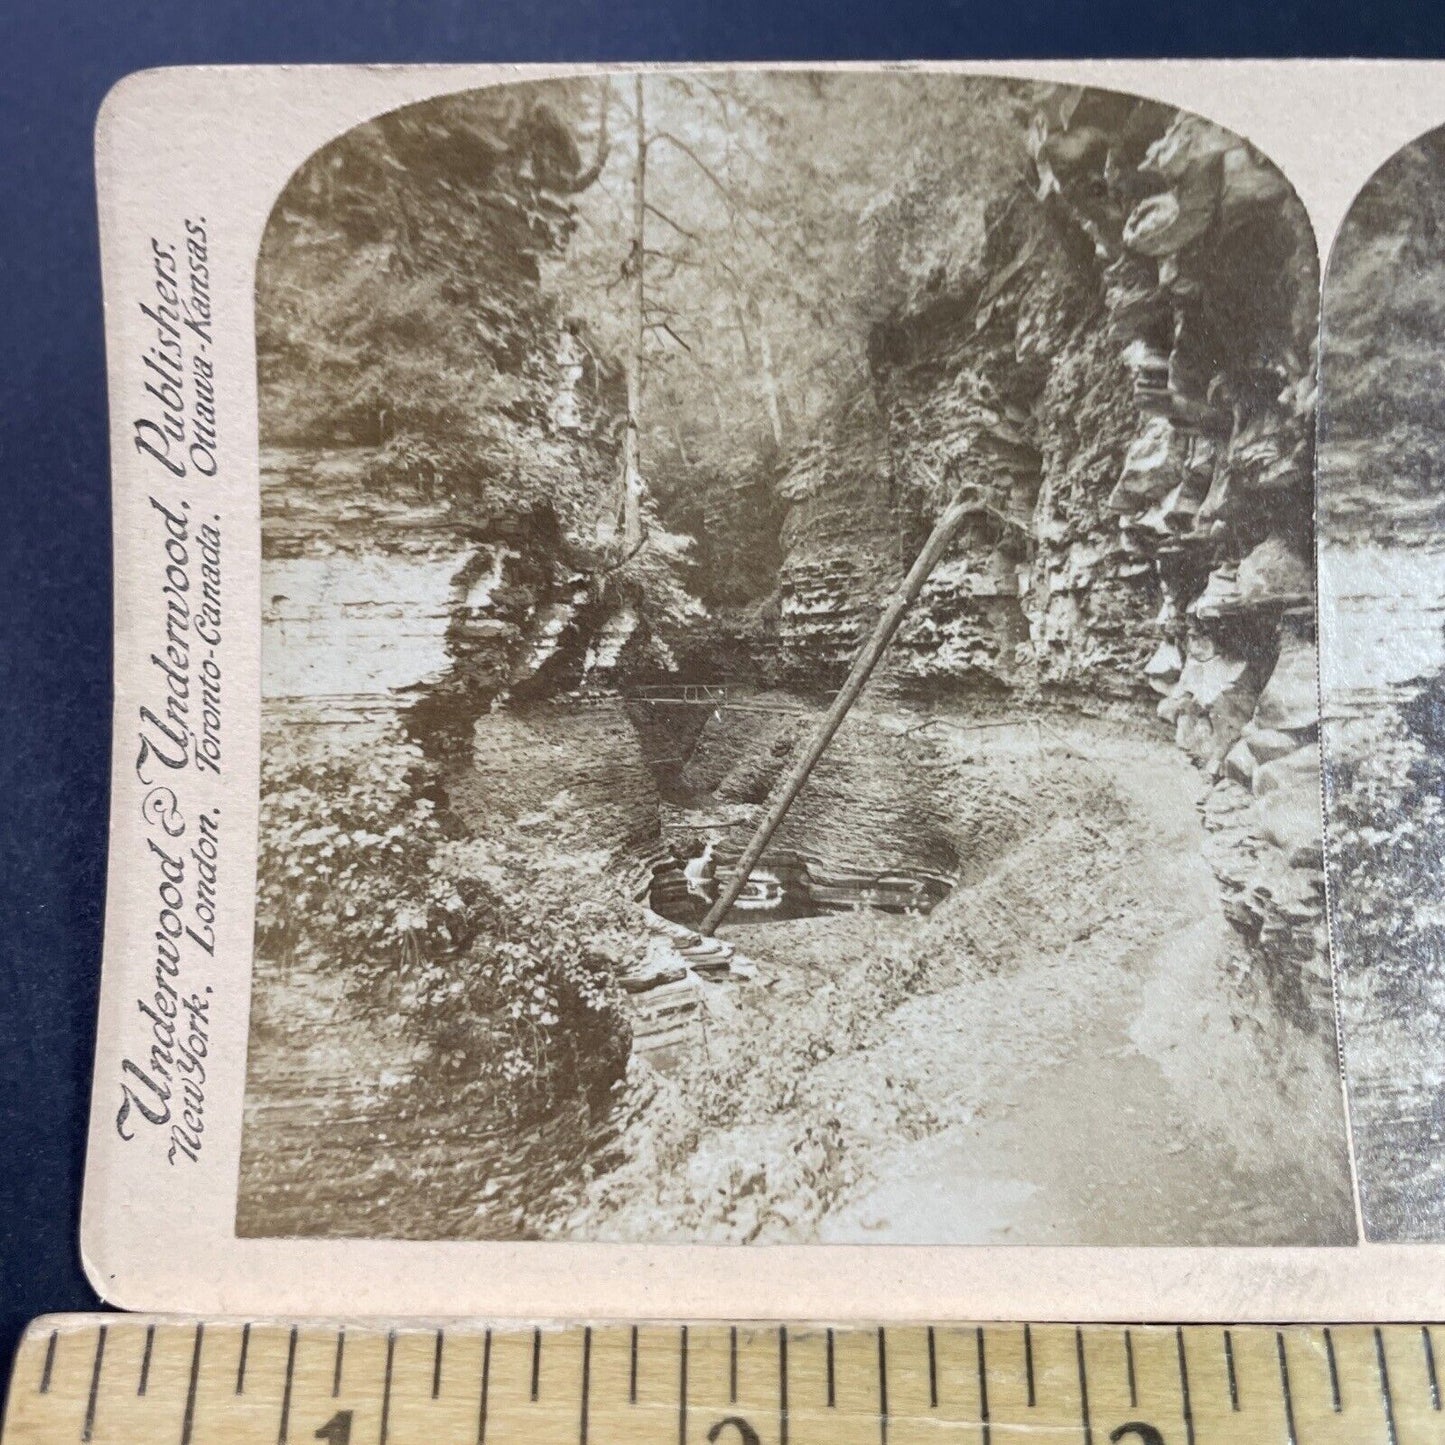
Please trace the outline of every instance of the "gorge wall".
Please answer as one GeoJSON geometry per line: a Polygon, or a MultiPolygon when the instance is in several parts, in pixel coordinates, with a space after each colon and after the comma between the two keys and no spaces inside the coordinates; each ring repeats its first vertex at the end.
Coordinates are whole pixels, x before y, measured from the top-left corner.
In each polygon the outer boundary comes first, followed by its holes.
{"type": "Polygon", "coordinates": [[[311,157],[289,182],[269,221],[257,272],[258,376],[261,395],[264,681],[269,713],[283,719],[356,733],[405,718],[414,736],[440,751],[467,746],[473,720],[498,697],[544,695],[575,684],[589,665],[619,650],[632,631],[627,591],[596,576],[597,541],[617,504],[620,375],[546,285],[543,271],[566,254],[576,223],[574,196],[594,181],[606,151],[589,167],[572,134],[577,98],[564,86],[533,94],[505,87],[406,107],[354,128],[311,157]]]}
{"type": "Polygon", "coordinates": [[[789,470],[778,627],[783,668],[797,678],[828,668],[836,681],[947,497],[972,503],[975,515],[923,592],[887,659],[884,685],[931,695],[954,689],[1154,715],[1209,778],[1202,823],[1228,917],[1253,946],[1280,1001],[1304,1019],[1328,1014],[1330,993],[1324,944],[1313,580],[1313,452],[1318,273],[1314,241],[1302,208],[1282,176],[1245,142],[1197,117],[1113,94],[1066,92],[1053,95],[1030,132],[1031,174],[989,207],[981,265],[961,286],[941,287],[876,325],[869,342],[871,393],[789,470]]]}
{"type": "Polygon", "coordinates": [[[1028,172],[987,206],[981,255],[967,274],[933,279],[867,336],[867,382],[833,409],[834,421],[781,459],[778,595],[742,639],[685,597],[685,576],[657,546],[630,562],[605,543],[617,497],[620,377],[548,294],[541,267],[567,251],[574,191],[593,174],[550,107],[498,94],[483,129],[475,96],[449,121],[452,151],[437,151],[405,111],[360,128],[297,174],[268,231],[260,295],[267,706],[284,720],[313,715],[350,727],[400,715],[426,746],[463,756],[496,704],[540,700],[579,687],[749,665],[757,678],[815,689],[836,684],[946,499],[969,503],[970,521],[904,623],[875,686],[926,697],[949,693],[1028,708],[1058,704],[1140,718],[1169,731],[1209,781],[1201,817],[1226,910],[1283,1000],[1303,1017],[1327,1011],[1315,673],[1312,509],[1317,260],[1306,216],[1281,175],[1243,141],[1189,114],[1106,92],[1048,92],[1030,130],[1028,172]],[[324,289],[336,227],[347,257],[361,256],[384,303],[358,323],[354,293],[324,289]],[[410,177],[397,231],[344,199],[399,185],[410,177]],[[423,376],[397,359],[420,319],[432,326],[437,364],[423,376]],[[335,316],[298,309],[308,286],[327,298],[335,316]],[[355,356],[331,353],[360,327],[355,356]],[[462,291],[449,248],[467,259],[462,291]]]}

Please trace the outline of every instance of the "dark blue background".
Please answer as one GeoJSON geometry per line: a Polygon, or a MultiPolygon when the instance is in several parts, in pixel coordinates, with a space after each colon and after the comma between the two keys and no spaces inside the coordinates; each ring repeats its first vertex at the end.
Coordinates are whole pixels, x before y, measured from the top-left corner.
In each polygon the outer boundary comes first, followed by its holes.
{"type": "Polygon", "coordinates": [[[36,1312],[93,1307],[75,1245],[101,933],[109,734],[110,569],[103,349],[92,182],[92,121],[114,80],[135,68],[203,62],[274,62],[976,57],[1132,55],[1440,55],[1441,21],[1429,3],[1142,3],[1046,4],[1039,0],[902,0],[898,3],[749,0],[445,0],[430,5],[393,0],[102,0],[0,0],[0,368],[0,1359],[8,1360],[18,1329],[36,1312]]]}

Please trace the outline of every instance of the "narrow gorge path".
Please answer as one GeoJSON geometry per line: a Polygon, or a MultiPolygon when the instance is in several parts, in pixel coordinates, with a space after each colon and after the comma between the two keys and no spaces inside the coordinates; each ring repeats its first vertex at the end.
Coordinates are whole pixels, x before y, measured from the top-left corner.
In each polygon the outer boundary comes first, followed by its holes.
{"type": "Polygon", "coordinates": [[[1301,1038],[1276,1017],[1243,947],[1221,912],[1216,882],[1200,850],[1197,817],[1198,775],[1174,753],[1093,738],[1088,743],[1090,763],[1126,805],[1127,828],[1146,844],[1138,849],[1116,836],[1101,840],[1096,887],[1120,901],[1097,925],[1053,952],[1044,947],[1031,966],[907,1005],[894,1014],[906,1050],[925,1029],[933,1034],[928,1057],[940,1083],[951,1075],[947,1052],[975,1053],[988,1089],[968,1121],[888,1153],[875,1163],[880,1182],[841,1201],[823,1222],[822,1237],[898,1241],[1213,1244],[1299,1241],[1302,1228],[1323,1242],[1347,1227],[1352,1206],[1338,1160],[1339,1091],[1328,1041],[1301,1038]],[[1025,1021],[1036,1032],[1031,1043],[1003,1020],[1025,1021]]]}
{"type": "Polygon", "coordinates": [[[694,1123],[662,1185],[628,1171],[606,1183],[596,1237],[635,1237],[644,1214],[673,1236],[908,1243],[1206,1244],[1325,1243],[1349,1239],[1353,1224],[1332,1040],[1282,1019],[1220,907],[1218,885],[1201,850],[1201,775],[1164,739],[1082,717],[1051,724],[1045,751],[1032,724],[950,734],[939,763],[959,787],[979,776],[1028,806],[1032,824],[995,857],[976,867],[927,920],[856,914],[726,928],[760,965],[757,984],[714,991],[705,1067],[670,1084],[694,1123]]]}

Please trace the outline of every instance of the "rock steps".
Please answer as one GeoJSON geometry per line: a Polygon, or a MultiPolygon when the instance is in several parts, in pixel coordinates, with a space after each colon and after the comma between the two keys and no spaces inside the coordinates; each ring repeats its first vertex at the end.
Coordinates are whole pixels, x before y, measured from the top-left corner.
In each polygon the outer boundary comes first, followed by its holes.
{"type": "Polygon", "coordinates": [[[756,966],[731,944],[714,938],[705,938],[683,926],[653,915],[648,921],[653,936],[640,965],[619,980],[628,998],[633,1031],[633,1052],[650,1056],[701,1039],[706,1002],[702,987],[702,980],[744,980],[756,977],[756,966]]]}

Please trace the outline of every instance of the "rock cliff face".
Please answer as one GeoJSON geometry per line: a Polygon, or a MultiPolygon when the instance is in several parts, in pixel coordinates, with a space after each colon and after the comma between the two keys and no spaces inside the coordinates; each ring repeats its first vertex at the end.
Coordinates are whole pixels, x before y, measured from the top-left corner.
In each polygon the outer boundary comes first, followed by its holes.
{"type": "Polygon", "coordinates": [[[1438,580],[1445,574],[1445,499],[1439,459],[1445,455],[1445,421],[1440,388],[1445,342],[1445,131],[1435,129],[1395,154],[1370,180],[1352,205],[1332,250],[1325,291],[1319,494],[1321,621],[1329,641],[1321,661],[1333,947],[1339,982],[1352,1129],[1366,1233],[1378,1240],[1438,1239],[1445,1230],[1445,1154],[1441,1147],[1445,1100],[1441,1042],[1445,1011],[1445,603],[1438,580]]]}
{"type": "Polygon", "coordinates": [[[934,692],[963,682],[1035,699],[1130,705],[1157,718],[1214,781],[1202,816],[1228,916],[1257,950],[1281,999],[1307,1017],[1329,1009],[1323,946],[1312,551],[1314,360],[1318,289],[1316,249],[1303,210],[1281,175],[1244,141],[1197,117],[1118,95],[1055,95],[1032,125],[1033,175],[991,206],[980,270],[957,294],[933,294],[876,327],[869,343],[874,407],[838,430],[836,469],[822,448],[789,476],[790,540],[782,571],[781,652],[798,668],[813,660],[841,670],[947,496],[972,502],[976,515],[935,574],[899,636],[888,665],[893,684],[934,692]]]}
{"type": "Polygon", "coordinates": [[[473,750],[465,765],[454,769],[447,779],[448,799],[470,835],[485,837],[496,824],[512,825],[543,838],[564,837],[584,868],[617,855],[643,855],[656,849],[658,830],[657,789],[637,732],[618,703],[610,700],[586,708],[522,705],[484,715],[476,721],[473,750]]]}
{"type": "Polygon", "coordinates": [[[269,711],[282,718],[355,732],[403,715],[429,743],[461,742],[475,716],[500,694],[534,695],[576,684],[612,614],[597,599],[549,508],[482,507],[378,486],[370,473],[378,461],[374,448],[273,450],[263,452],[263,691],[269,711]]]}
{"type": "Polygon", "coordinates": [[[565,255],[576,223],[574,197],[595,179],[572,139],[565,88],[544,99],[503,90],[450,97],[389,113],[336,139],[295,174],[268,221],[258,272],[258,378],[261,391],[264,685],[269,711],[282,718],[355,731],[403,716],[418,739],[442,752],[468,745],[472,721],[500,696],[534,697],[577,685],[589,668],[607,668],[638,625],[624,588],[599,584],[596,543],[614,505],[621,373],[589,344],[581,321],[565,316],[543,273],[565,255]]]}

